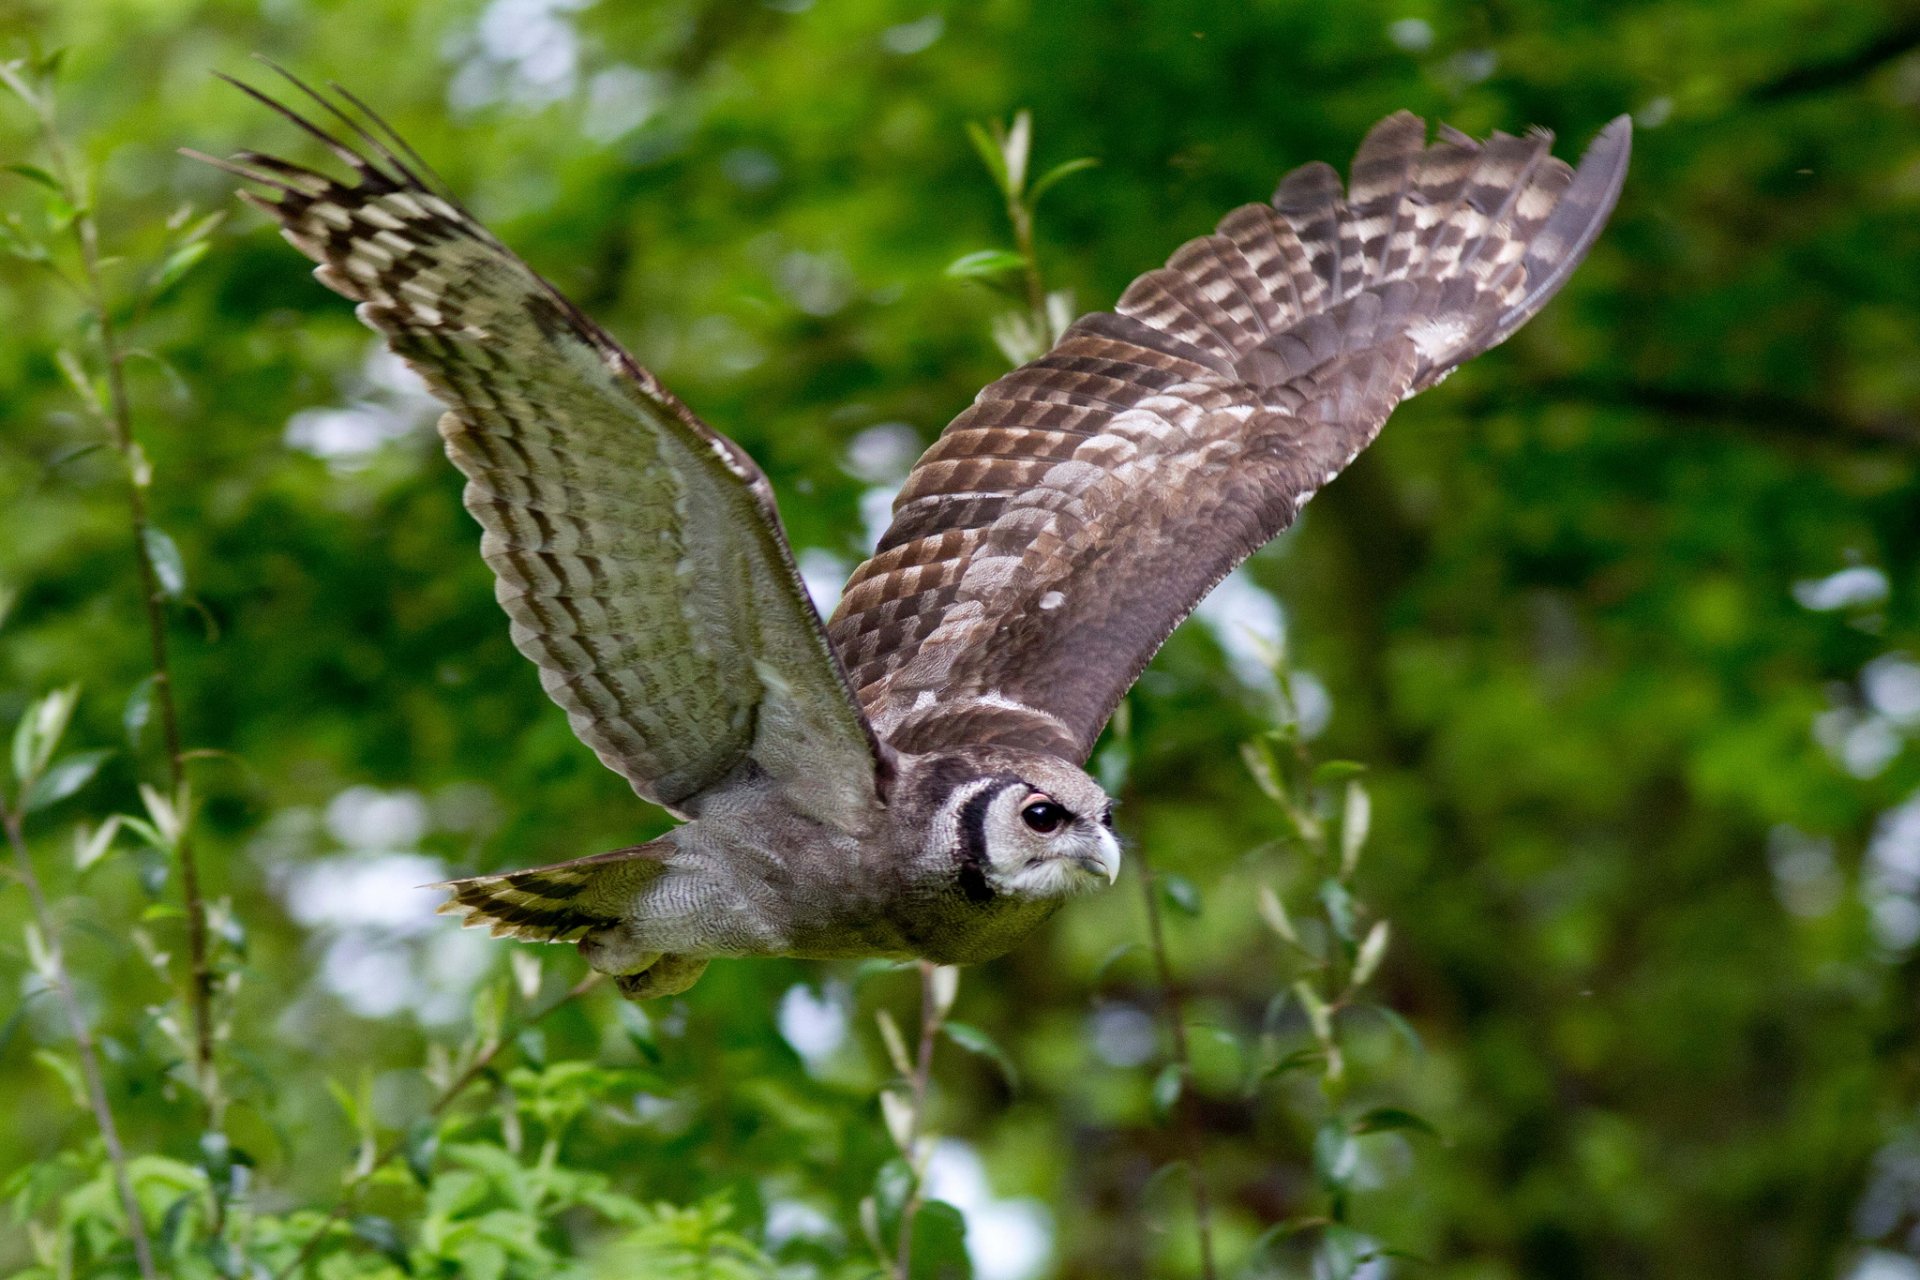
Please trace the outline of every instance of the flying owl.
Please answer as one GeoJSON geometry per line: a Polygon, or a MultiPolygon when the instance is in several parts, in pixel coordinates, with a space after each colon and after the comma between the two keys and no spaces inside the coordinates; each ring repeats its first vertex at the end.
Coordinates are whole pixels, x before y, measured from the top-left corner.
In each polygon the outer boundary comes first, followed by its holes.
{"type": "Polygon", "coordinates": [[[521,940],[575,943],[633,999],[683,992],[715,956],[888,957],[971,964],[1002,955],[1068,898],[1111,883],[1121,864],[1109,797],[1082,768],[1109,716],[1167,636],[1229,571],[1278,532],[1374,438],[1395,406],[1507,337],[1547,302],[1579,263],[1615,204],[1630,153],[1627,118],[1606,126],[1575,169],[1551,155],[1548,132],[1478,141],[1398,112],[1365,136],[1346,184],[1318,162],[1288,173],[1270,202],[1244,205],[1127,288],[1113,310],[1082,316],[1045,355],[988,385],[916,463],[894,505],[892,523],[824,626],[800,581],[767,478],[742,449],[704,424],[609,336],[465,211],[398,135],[342,88],[336,101],[293,81],[339,127],[332,132],[254,89],[239,86],[322,142],[345,167],[346,180],[254,151],[217,162],[261,189],[245,193],[449,407],[439,425],[517,645],[598,758],[684,824],[646,844],[544,867],[450,882],[446,910],[521,940]]]}

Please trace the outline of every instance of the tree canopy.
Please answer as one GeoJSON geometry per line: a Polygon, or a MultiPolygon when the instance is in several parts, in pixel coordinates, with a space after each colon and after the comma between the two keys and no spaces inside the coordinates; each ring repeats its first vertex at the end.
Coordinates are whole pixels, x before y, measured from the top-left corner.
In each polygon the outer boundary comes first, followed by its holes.
{"type": "Polygon", "coordinates": [[[0,1274],[138,1275],[116,1171],[139,1199],[153,1269],[176,1276],[866,1276],[889,1264],[907,1217],[916,1276],[1275,1275],[1920,1277],[1920,992],[1920,26],[1910,12],[1827,1],[1441,4],[1437,0],[895,4],[889,0],[22,1],[0,10],[0,57],[29,99],[57,108],[53,150],[29,100],[0,100],[0,410],[0,724],[24,718],[5,804],[36,882],[0,889],[0,1173],[9,1199],[0,1274]],[[1037,203],[1033,253],[1047,285],[1087,311],[1301,162],[1345,162],[1372,121],[1402,106],[1473,133],[1550,126],[1570,156],[1612,115],[1633,113],[1636,153],[1617,215],[1564,293],[1512,340],[1401,409],[1376,445],[1167,645],[1096,760],[1120,794],[1130,868],[1003,960],[950,977],[885,966],[719,961],[687,996],[639,1008],[592,987],[571,950],[493,943],[434,918],[427,882],[631,845],[667,824],[578,744],[512,647],[422,391],[214,170],[177,152],[313,148],[211,73],[263,79],[254,51],[365,98],[501,236],[766,468],[807,578],[829,604],[914,455],[1006,365],[1008,212],[967,131],[1030,112],[1033,174],[1088,156],[1037,203]],[[937,1032],[925,1100],[914,1103],[919,1031],[937,1032]]]}

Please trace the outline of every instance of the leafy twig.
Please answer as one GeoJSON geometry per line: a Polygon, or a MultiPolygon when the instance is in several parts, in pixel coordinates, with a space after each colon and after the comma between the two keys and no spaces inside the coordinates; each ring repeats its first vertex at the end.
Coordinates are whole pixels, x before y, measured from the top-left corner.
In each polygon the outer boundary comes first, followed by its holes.
{"type": "MultiPolygon", "coordinates": [[[[604,975],[592,972],[564,994],[524,1019],[510,1036],[503,1030],[488,1037],[471,1063],[444,1086],[426,1113],[429,1119],[437,1119],[477,1081],[484,1077],[506,1045],[517,1041],[518,1033],[534,1026],[595,987],[604,975]]],[[[332,1228],[355,1207],[360,1192],[378,1171],[402,1155],[409,1135],[403,1134],[392,1139],[369,1160],[364,1160],[332,1209],[291,1261],[274,1274],[273,1280],[288,1280],[305,1269],[331,1234],[332,1228]]]]}
{"type": "Polygon", "coordinates": [[[1168,1113],[1178,1117],[1178,1127],[1189,1167],[1202,1274],[1208,1280],[1214,1280],[1215,1270],[1211,1193],[1204,1168],[1205,1138],[1193,1112],[1192,1065],[1183,1000],[1171,967],[1158,900],[1160,885],[1143,845],[1133,851],[1141,870],[1141,882],[1149,927],[1150,943],[1172,1047],[1171,1078],[1178,1090],[1168,1102],[1168,1113]]]}
{"type": "Polygon", "coordinates": [[[0,821],[16,860],[18,875],[27,890],[41,944],[34,949],[38,965],[56,991],[73,1036],[88,1098],[128,1221],[129,1236],[142,1280],[153,1280],[157,1277],[150,1241],[128,1169],[127,1158],[106,1092],[95,1042],[72,984],[57,925],[31,857],[23,829],[26,813],[79,788],[97,767],[98,757],[76,756],[55,764],[50,762],[78,694],[71,689],[48,696],[27,709],[14,740],[14,766],[19,789],[16,803],[0,802],[0,821]]]}
{"type": "MultiPolygon", "coordinates": [[[[41,68],[35,84],[22,63],[0,64],[0,78],[34,113],[42,134],[52,180],[62,201],[83,271],[79,292],[94,318],[98,351],[106,377],[102,396],[76,358],[63,361],[63,369],[121,457],[126,470],[128,520],[142,591],[151,658],[151,696],[159,708],[171,793],[184,818],[173,847],[181,870],[189,963],[188,1004],[191,1011],[193,1079],[215,1129],[220,1127],[224,1105],[214,1057],[214,986],[206,908],[195,851],[185,823],[185,753],[169,656],[165,602],[179,590],[178,552],[150,519],[147,504],[152,468],[134,433],[132,408],[125,377],[126,351],[117,328],[103,275],[100,239],[88,184],[72,162],[58,125],[49,64],[41,68]]],[[[161,268],[162,279],[191,252],[214,224],[203,220],[161,268]]]]}
{"type": "Polygon", "coordinates": [[[933,1051],[942,1023],[957,991],[958,971],[923,961],[920,965],[922,1000],[920,1036],[910,1082],[910,1118],[903,1150],[913,1170],[912,1189],[902,1209],[894,1272],[895,1280],[909,1280],[913,1223],[924,1197],[925,1154],[920,1151],[925,1123],[926,1100],[931,1074],[933,1051]]]}

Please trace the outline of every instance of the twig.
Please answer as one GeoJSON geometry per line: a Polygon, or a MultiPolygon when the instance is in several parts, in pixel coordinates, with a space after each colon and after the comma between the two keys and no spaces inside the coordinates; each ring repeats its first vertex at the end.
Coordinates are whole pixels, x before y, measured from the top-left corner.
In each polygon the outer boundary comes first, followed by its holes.
{"type": "MultiPolygon", "coordinates": [[[[429,1118],[437,1118],[475,1082],[485,1074],[502,1051],[521,1031],[538,1024],[551,1014],[595,987],[605,975],[595,972],[578,982],[563,995],[523,1020],[512,1036],[504,1031],[481,1051],[470,1066],[445,1087],[427,1112],[429,1118]]],[[[351,1211],[360,1191],[376,1172],[400,1154],[404,1136],[389,1141],[352,1179],[325,1219],[290,1262],[273,1275],[273,1280],[288,1280],[308,1265],[335,1225],[351,1211]]]]}
{"type": "Polygon", "coordinates": [[[1204,1139],[1194,1113],[1190,1087],[1193,1076],[1183,1002],[1172,972],[1159,906],[1157,878],[1143,844],[1133,852],[1141,867],[1141,880],[1149,925],[1150,945],[1162,994],[1162,1006],[1169,1027],[1174,1062],[1180,1074],[1179,1127],[1189,1166],[1202,1273],[1205,1280],[1214,1280],[1217,1275],[1214,1258],[1211,1196],[1203,1165],[1204,1139]]]}
{"type": "MultiPolygon", "coordinates": [[[[132,410],[125,379],[125,359],[102,275],[98,226],[58,129],[54,96],[36,90],[10,68],[0,68],[8,84],[37,115],[52,172],[63,196],[76,211],[71,227],[84,270],[83,295],[97,322],[107,381],[106,427],[127,471],[128,518],[141,585],[151,653],[153,696],[159,706],[173,797],[182,795],[186,760],[174,693],[166,631],[165,596],[150,550],[150,520],[145,499],[148,465],[133,433],[132,410]]],[[[206,910],[196,855],[184,823],[175,847],[181,871],[190,970],[188,995],[193,1027],[193,1065],[196,1084],[214,1128],[219,1128],[223,1107],[214,1060],[213,1000],[214,978],[210,961],[206,910]]]]}
{"type": "Polygon", "coordinates": [[[27,889],[36,922],[45,942],[47,968],[63,1007],[74,1039],[93,1114],[98,1126],[128,1222],[129,1235],[142,1280],[158,1280],[142,1212],[129,1175],[126,1155],[106,1093],[95,1044],[67,971],[57,927],[25,842],[22,815],[11,808],[0,807],[0,820],[17,861],[19,875],[27,889]]]}
{"type": "Polygon", "coordinates": [[[924,1172],[918,1150],[924,1127],[925,1103],[930,1080],[933,1052],[943,1016],[936,987],[937,966],[930,961],[920,961],[922,1002],[920,1034],[913,1074],[910,1079],[911,1117],[904,1154],[914,1175],[909,1195],[901,1211],[899,1237],[893,1275],[896,1280],[909,1280],[913,1222],[923,1201],[924,1172]]]}

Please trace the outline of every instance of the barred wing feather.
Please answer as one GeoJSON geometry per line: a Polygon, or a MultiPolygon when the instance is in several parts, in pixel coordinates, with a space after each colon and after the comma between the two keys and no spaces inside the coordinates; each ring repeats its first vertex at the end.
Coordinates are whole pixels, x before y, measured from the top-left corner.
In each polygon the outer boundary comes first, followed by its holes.
{"type": "Polygon", "coordinates": [[[450,408],[439,426],[449,456],[466,477],[465,503],[483,527],[482,548],[518,648],[539,666],[543,685],[581,738],[642,796],[684,816],[698,813],[703,797],[750,768],[772,777],[802,813],[847,829],[864,829],[878,809],[876,744],[797,576],[766,477],[736,445],[705,427],[607,335],[430,182],[396,137],[391,146],[332,102],[313,95],[364,144],[353,148],[265,95],[241,86],[325,143],[352,174],[346,182],[258,152],[220,163],[263,189],[243,195],[279,222],[287,239],[319,264],[315,275],[348,298],[450,408]]]}
{"type": "Polygon", "coordinates": [[[921,751],[967,743],[1007,743],[1083,761],[1115,706],[1169,633],[1229,570],[1293,521],[1302,505],[1371,442],[1396,404],[1511,334],[1561,287],[1604,223],[1620,191],[1630,144],[1624,116],[1601,132],[1576,170],[1549,155],[1551,134],[1496,135],[1482,144],[1447,129],[1429,146],[1424,123],[1404,111],[1379,123],[1360,147],[1346,192],[1329,165],[1310,164],[1286,176],[1271,203],[1244,206],[1129,287],[1115,309],[1078,320],[1048,354],[989,385],[914,466],[874,556],[855,572],[828,629],[877,732],[896,750],[921,751]]]}

